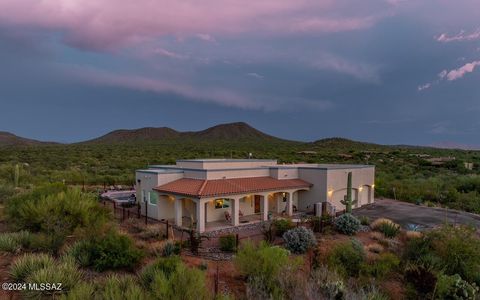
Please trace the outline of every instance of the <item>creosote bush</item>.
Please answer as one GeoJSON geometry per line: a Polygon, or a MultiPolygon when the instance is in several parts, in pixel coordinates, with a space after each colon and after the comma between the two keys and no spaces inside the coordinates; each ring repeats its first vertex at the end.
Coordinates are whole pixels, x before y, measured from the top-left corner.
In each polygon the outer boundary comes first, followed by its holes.
{"type": "Polygon", "coordinates": [[[329,266],[344,276],[350,276],[357,277],[365,260],[366,255],[362,245],[359,241],[355,239],[351,239],[350,241],[341,243],[335,246],[330,252],[327,259],[329,266]]]}
{"type": "Polygon", "coordinates": [[[120,234],[113,230],[109,230],[105,235],[99,236],[95,236],[89,239],[80,241],[75,244],[68,250],[68,254],[75,258],[80,265],[86,267],[92,267],[98,271],[104,271],[110,269],[132,269],[139,261],[143,255],[142,251],[136,248],[130,237],[120,234]]]}
{"type": "Polygon", "coordinates": [[[230,234],[222,236],[219,239],[220,248],[222,251],[231,252],[235,251],[236,247],[237,247],[236,242],[236,236],[233,234],[230,234]]]}
{"type": "Polygon", "coordinates": [[[272,221],[272,226],[273,224],[274,231],[277,236],[282,237],[285,232],[293,228],[295,226],[294,225],[290,219],[276,219],[272,221]]]}
{"type": "Polygon", "coordinates": [[[336,218],[335,223],[335,229],[341,233],[348,235],[354,235],[359,230],[360,226],[360,222],[357,218],[352,215],[348,213],[346,213],[336,218]]]}
{"type": "Polygon", "coordinates": [[[283,238],[285,242],[285,247],[293,253],[298,254],[303,254],[309,249],[316,245],[316,239],[313,231],[307,228],[300,226],[287,231],[283,234],[283,238]]]}

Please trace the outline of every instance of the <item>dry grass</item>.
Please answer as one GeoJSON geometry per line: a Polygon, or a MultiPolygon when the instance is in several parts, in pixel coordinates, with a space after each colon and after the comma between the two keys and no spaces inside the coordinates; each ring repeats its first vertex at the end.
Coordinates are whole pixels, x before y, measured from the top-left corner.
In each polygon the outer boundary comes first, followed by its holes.
{"type": "Polygon", "coordinates": [[[384,251],[384,247],[378,243],[373,243],[371,244],[370,244],[365,247],[367,251],[372,252],[378,254],[384,251]]]}
{"type": "Polygon", "coordinates": [[[416,238],[420,238],[424,235],[421,232],[417,231],[406,231],[405,234],[405,236],[407,239],[408,240],[416,238]]]}
{"type": "Polygon", "coordinates": [[[370,234],[370,238],[373,240],[377,241],[381,241],[385,239],[385,235],[384,237],[383,233],[379,232],[371,232],[370,234]]]}
{"type": "Polygon", "coordinates": [[[384,224],[395,224],[392,220],[385,218],[381,218],[377,219],[370,224],[371,229],[375,230],[377,229],[384,224]]]}

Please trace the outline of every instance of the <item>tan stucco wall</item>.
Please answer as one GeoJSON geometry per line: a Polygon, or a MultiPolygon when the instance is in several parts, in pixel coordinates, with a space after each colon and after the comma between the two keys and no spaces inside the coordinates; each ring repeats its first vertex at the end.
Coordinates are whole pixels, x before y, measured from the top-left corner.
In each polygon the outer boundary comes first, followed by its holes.
{"type": "Polygon", "coordinates": [[[304,211],[314,211],[314,204],[318,202],[326,201],[327,183],[327,171],[322,169],[306,168],[302,168],[298,170],[299,176],[302,179],[313,184],[309,191],[302,192],[298,192],[296,196],[299,196],[298,203],[298,209],[304,211]]]}

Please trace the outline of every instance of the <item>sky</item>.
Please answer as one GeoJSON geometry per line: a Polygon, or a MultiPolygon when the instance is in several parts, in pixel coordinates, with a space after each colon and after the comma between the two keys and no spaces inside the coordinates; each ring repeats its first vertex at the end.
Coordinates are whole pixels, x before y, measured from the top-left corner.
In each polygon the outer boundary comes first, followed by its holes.
{"type": "Polygon", "coordinates": [[[116,129],[165,126],[180,130],[199,130],[221,123],[243,121],[267,133],[288,139],[310,141],[328,137],[340,137],[385,144],[433,145],[472,148],[480,148],[480,2],[476,0],[261,0],[255,1],[233,0],[0,0],[0,131],[8,131],[24,137],[63,142],[75,142],[90,139],[116,129]]]}

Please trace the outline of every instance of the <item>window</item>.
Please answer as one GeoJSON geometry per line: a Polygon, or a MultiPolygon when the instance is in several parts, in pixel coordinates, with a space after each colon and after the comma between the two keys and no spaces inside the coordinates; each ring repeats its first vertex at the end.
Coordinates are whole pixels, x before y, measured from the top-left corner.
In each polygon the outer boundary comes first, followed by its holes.
{"type": "Polygon", "coordinates": [[[149,203],[152,205],[157,205],[158,198],[158,194],[156,192],[152,191],[150,191],[149,194],[149,203]]]}
{"type": "Polygon", "coordinates": [[[218,209],[225,208],[229,208],[230,206],[230,200],[226,199],[216,199],[215,202],[215,208],[218,209]]]}

